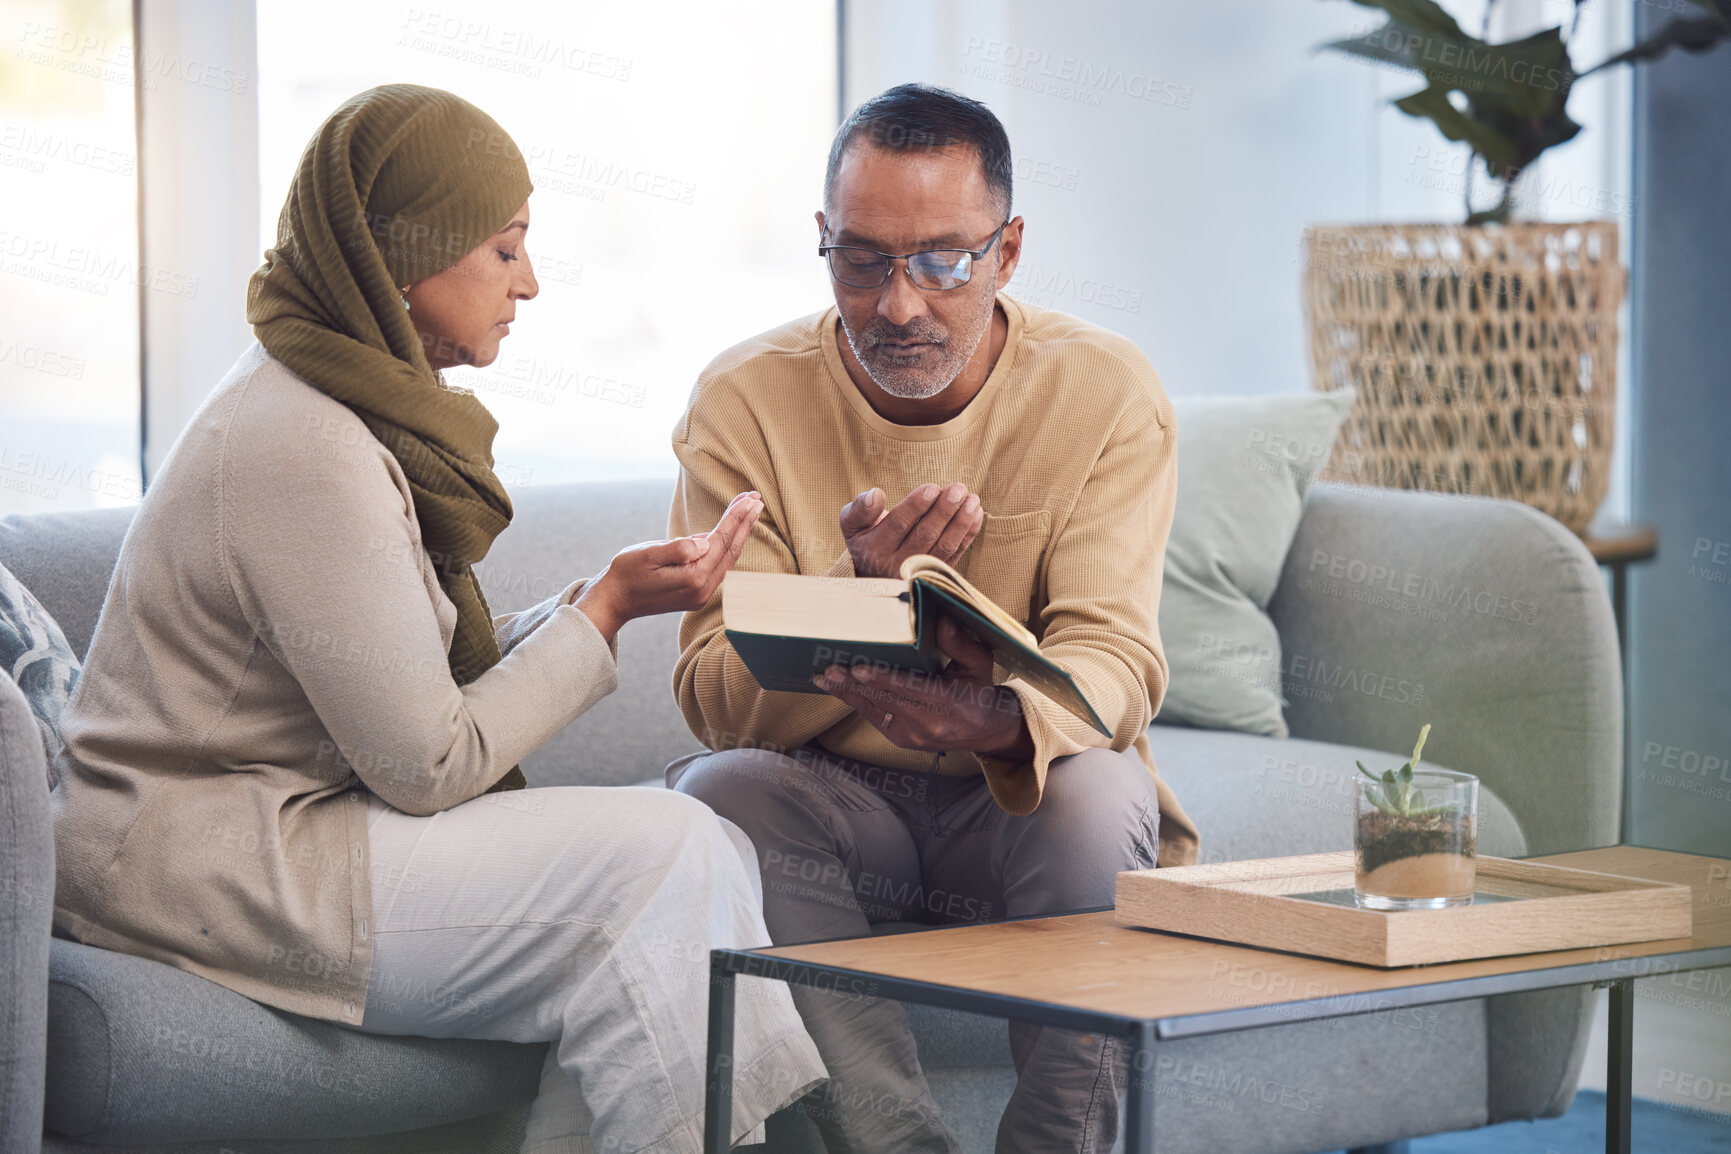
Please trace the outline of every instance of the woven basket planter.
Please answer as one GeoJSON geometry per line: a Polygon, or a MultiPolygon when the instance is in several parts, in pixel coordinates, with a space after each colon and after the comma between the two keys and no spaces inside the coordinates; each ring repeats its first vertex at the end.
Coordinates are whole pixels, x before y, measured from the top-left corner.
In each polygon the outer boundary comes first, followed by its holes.
{"type": "Polygon", "coordinates": [[[1322,391],[1354,386],[1358,397],[1321,477],[1363,484],[1508,497],[1536,506],[1578,533],[1586,527],[1607,491],[1613,439],[1618,308],[1625,288],[1614,221],[1573,224],[1518,223],[1499,226],[1389,225],[1309,228],[1305,234],[1305,277],[1313,387],[1322,391]]]}

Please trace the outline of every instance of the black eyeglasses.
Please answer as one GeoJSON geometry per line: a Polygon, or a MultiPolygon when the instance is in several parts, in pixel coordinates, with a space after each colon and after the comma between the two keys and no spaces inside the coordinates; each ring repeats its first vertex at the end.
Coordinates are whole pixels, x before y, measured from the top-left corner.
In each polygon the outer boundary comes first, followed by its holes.
{"type": "Polygon", "coordinates": [[[979,250],[955,249],[937,249],[898,256],[858,247],[831,245],[820,246],[817,253],[826,258],[832,276],[844,286],[860,289],[874,289],[883,285],[891,276],[895,260],[905,261],[910,279],[921,289],[940,291],[957,288],[970,282],[973,262],[982,259],[995,243],[1010,221],[1006,219],[979,250]]]}

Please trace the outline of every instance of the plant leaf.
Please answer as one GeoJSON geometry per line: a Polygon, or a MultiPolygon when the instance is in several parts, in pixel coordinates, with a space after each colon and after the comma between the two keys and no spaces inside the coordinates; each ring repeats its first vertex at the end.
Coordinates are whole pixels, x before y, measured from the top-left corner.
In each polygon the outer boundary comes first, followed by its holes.
{"type": "MultiPolygon", "coordinates": [[[[1468,34],[1431,0],[1354,0],[1361,5],[1389,13],[1389,22],[1368,34],[1319,46],[1419,72],[1428,87],[1393,102],[1406,114],[1432,120],[1446,138],[1468,144],[1485,159],[1494,179],[1503,182],[1505,194],[1497,208],[1482,216],[1502,218],[1510,211],[1509,185],[1548,148],[1573,138],[1581,129],[1566,114],[1567,97],[1577,76],[1559,26],[1504,44],[1491,44],[1468,34]],[[1458,91],[1464,99],[1459,106],[1449,97],[1458,91]]],[[[1731,9],[1731,0],[1712,0],[1719,8],[1731,9]]]]}
{"type": "Polygon", "coordinates": [[[1366,59],[1413,70],[1431,80],[1443,78],[1445,71],[1435,64],[1445,56],[1453,60],[1473,51],[1475,60],[1483,58],[1488,47],[1468,36],[1424,31],[1398,21],[1392,20],[1378,28],[1360,36],[1322,43],[1316,50],[1332,50],[1366,59]]]}
{"type": "Polygon", "coordinates": [[[1511,114],[1543,115],[1565,98],[1575,75],[1560,28],[1554,27],[1505,44],[1491,44],[1463,32],[1450,20],[1444,25],[1416,24],[1395,16],[1386,24],[1363,35],[1320,45],[1318,50],[1330,49],[1419,72],[1431,87],[1455,91],[1511,114]]]}
{"type": "Polygon", "coordinates": [[[1466,111],[1467,115],[1515,143],[1519,158],[1516,163],[1493,171],[1493,176],[1506,183],[1516,178],[1548,148],[1571,139],[1581,131],[1581,126],[1568,116],[1564,108],[1564,98],[1559,97],[1550,108],[1538,113],[1530,113],[1490,104],[1482,104],[1469,96],[1466,111]]]}
{"type": "Polygon", "coordinates": [[[1518,168],[1521,162],[1521,150],[1515,142],[1491,126],[1456,108],[1448,98],[1448,88],[1431,87],[1392,101],[1396,107],[1413,117],[1431,119],[1443,135],[1450,140],[1466,143],[1492,163],[1506,169],[1518,168]]]}
{"type": "Polygon", "coordinates": [[[1425,723],[1422,727],[1415,746],[1410,764],[1416,765],[1421,758],[1424,745],[1428,737],[1431,727],[1430,723],[1425,723]]]}
{"type": "Polygon", "coordinates": [[[1551,27],[1507,44],[1487,46],[1488,55],[1481,61],[1469,61],[1464,72],[1455,74],[1466,82],[1457,86],[1471,101],[1506,115],[1545,117],[1561,112],[1576,76],[1560,27],[1551,27]]]}
{"type": "Polygon", "coordinates": [[[1380,781],[1381,779],[1374,773],[1366,768],[1361,761],[1354,761],[1361,773],[1373,781],[1380,781]]]}

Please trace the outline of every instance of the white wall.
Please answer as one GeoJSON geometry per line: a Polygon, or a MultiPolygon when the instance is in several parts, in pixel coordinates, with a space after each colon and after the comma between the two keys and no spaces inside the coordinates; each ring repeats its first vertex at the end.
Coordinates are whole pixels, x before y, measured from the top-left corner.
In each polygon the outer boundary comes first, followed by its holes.
{"type": "Polygon", "coordinates": [[[143,292],[144,458],[147,484],[190,417],[253,337],[244,317],[245,283],[260,262],[257,240],[259,193],[254,5],[214,0],[143,0],[139,7],[137,34],[141,61],[157,63],[140,86],[143,264],[176,278],[173,283],[196,286],[190,292],[143,292]]]}

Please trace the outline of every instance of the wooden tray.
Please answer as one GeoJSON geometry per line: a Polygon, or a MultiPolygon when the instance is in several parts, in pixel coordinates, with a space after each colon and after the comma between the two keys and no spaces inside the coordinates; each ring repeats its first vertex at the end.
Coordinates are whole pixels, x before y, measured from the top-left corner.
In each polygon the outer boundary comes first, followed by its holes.
{"type": "Polygon", "coordinates": [[[1536,863],[1489,857],[1477,858],[1477,895],[1472,905],[1440,910],[1389,912],[1362,909],[1353,904],[1354,854],[1347,852],[1125,872],[1117,876],[1116,917],[1123,924],[1382,967],[1395,967],[1692,936],[1691,887],[1536,863]]]}

